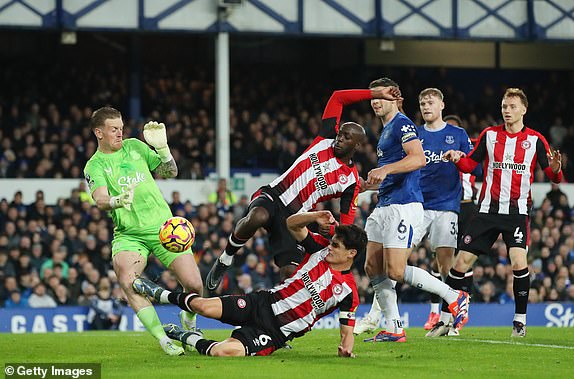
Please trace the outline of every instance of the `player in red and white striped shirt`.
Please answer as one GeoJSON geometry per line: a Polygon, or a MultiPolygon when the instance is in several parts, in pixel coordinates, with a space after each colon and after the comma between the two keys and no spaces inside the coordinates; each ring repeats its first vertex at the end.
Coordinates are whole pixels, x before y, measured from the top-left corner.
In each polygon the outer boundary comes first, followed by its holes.
{"type": "Polygon", "coordinates": [[[171,292],[146,279],[135,279],[133,286],[136,292],[153,297],[157,302],[175,304],[186,310],[192,310],[203,316],[213,318],[232,325],[241,326],[232,332],[231,337],[222,342],[205,339],[200,331],[186,331],[175,325],[168,325],[165,330],[168,336],[195,347],[201,354],[215,356],[241,356],[268,355],[284,345],[286,341],[301,336],[310,330],[317,320],[338,309],[341,338],[337,355],[344,357],[353,357],[355,313],[359,300],[355,280],[350,270],[356,256],[363,253],[367,244],[367,233],[355,225],[335,226],[335,234],[330,242],[325,238],[308,230],[306,225],[315,222],[322,226],[336,225],[335,217],[328,211],[298,213],[289,217],[287,223],[290,232],[306,249],[305,257],[291,278],[270,290],[243,295],[203,298],[194,293],[179,293],[171,292]]]}
{"type": "Polygon", "coordinates": [[[534,173],[537,162],[552,182],[559,183],[562,177],[560,152],[551,150],[545,138],[539,133],[525,126],[523,119],[528,107],[527,97],[521,89],[509,88],[504,94],[501,107],[504,124],[485,129],[481,134],[475,148],[466,158],[461,151],[448,151],[444,157],[453,161],[462,172],[470,172],[482,161],[484,178],[479,200],[479,211],[472,220],[472,228],[468,228],[459,244],[459,252],[454,266],[447,279],[447,284],[454,288],[461,288],[465,272],[470,268],[480,254],[487,254],[501,232],[508,249],[514,275],[513,289],[515,298],[515,312],[512,337],[524,337],[526,332],[526,313],[530,283],[527,261],[527,249],[529,242],[529,214],[532,203],[531,194],[531,185],[534,179],[534,173]]]}
{"type": "Polygon", "coordinates": [[[394,87],[378,87],[372,89],[335,91],[326,105],[322,119],[322,126],[319,134],[305,151],[291,166],[288,170],[267,186],[262,187],[253,195],[245,216],[239,221],[229,239],[228,244],[207,275],[205,282],[206,288],[212,291],[216,289],[228,267],[232,264],[233,255],[263,226],[268,232],[271,250],[276,264],[281,268],[281,280],[289,277],[302,258],[301,251],[286,229],[285,221],[290,215],[315,209],[316,204],[334,198],[340,198],[340,220],[342,224],[353,224],[358,196],[361,186],[357,169],[352,159],[356,150],[367,138],[362,126],[352,122],[345,123],[339,127],[339,123],[344,105],[374,98],[382,98],[395,100],[400,97],[400,91],[394,87]]]}

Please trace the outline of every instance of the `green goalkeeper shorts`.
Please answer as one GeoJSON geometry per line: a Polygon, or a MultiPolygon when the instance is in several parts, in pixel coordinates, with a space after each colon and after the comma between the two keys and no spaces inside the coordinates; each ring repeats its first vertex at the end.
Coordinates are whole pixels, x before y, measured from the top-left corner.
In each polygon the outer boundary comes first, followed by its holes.
{"type": "Polygon", "coordinates": [[[192,249],[191,248],[181,253],[174,253],[169,251],[162,246],[157,235],[151,234],[153,235],[123,235],[115,236],[112,242],[112,258],[118,253],[122,251],[130,251],[137,252],[147,260],[150,252],[154,254],[166,268],[169,268],[170,264],[179,256],[183,254],[193,254],[192,249]]]}

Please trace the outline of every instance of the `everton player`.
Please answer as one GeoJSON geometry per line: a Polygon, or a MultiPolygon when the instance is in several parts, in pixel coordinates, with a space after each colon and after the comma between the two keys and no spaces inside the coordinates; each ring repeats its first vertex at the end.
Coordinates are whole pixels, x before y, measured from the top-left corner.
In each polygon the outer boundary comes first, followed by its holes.
{"type": "MultiPolygon", "coordinates": [[[[384,125],[377,145],[378,167],[369,172],[366,184],[369,189],[378,189],[378,199],[377,206],[367,220],[366,229],[369,241],[367,245],[367,255],[365,268],[376,294],[376,298],[385,316],[387,323],[387,329],[364,341],[389,342],[406,342],[406,336],[399,316],[395,287],[396,281],[404,282],[412,286],[438,295],[449,303],[449,308],[454,316],[454,327],[459,330],[466,322],[467,316],[468,296],[466,292],[454,290],[444,283],[420,268],[406,265],[406,260],[412,248],[414,233],[423,219],[423,198],[419,182],[420,168],[425,166],[425,157],[417,129],[411,120],[399,111],[397,101],[377,99],[371,101],[372,108],[384,125]]],[[[394,81],[388,78],[381,78],[370,83],[370,88],[398,86],[394,81]]]]}
{"type": "Polygon", "coordinates": [[[353,224],[356,209],[357,197],[361,187],[357,169],[352,159],[356,150],[366,139],[365,130],[358,124],[349,122],[339,125],[343,106],[363,100],[375,98],[398,99],[401,92],[396,88],[387,87],[364,90],[340,90],[333,93],[324,111],[321,130],[312,143],[290,168],[270,184],[261,188],[253,195],[246,214],[237,224],[229,239],[227,246],[208,274],[205,281],[206,288],[212,291],[217,288],[227,268],[231,266],[234,254],[263,226],[268,232],[275,263],[281,268],[281,279],[288,278],[302,259],[302,253],[286,228],[285,221],[289,215],[314,209],[317,203],[334,198],[340,198],[340,220],[342,224],[353,224]]]}
{"type": "MultiPolygon", "coordinates": [[[[435,256],[438,272],[433,272],[434,276],[440,279],[446,278],[454,262],[454,253],[457,245],[458,229],[458,217],[462,192],[462,187],[459,173],[455,165],[443,158],[443,154],[449,150],[454,149],[469,153],[472,149],[472,144],[466,132],[463,128],[446,123],[441,116],[444,108],[444,97],[442,91],[436,88],[426,88],[419,95],[419,106],[425,124],[419,127],[419,137],[422,143],[426,159],[426,165],[421,171],[421,178],[420,183],[423,194],[424,217],[423,222],[415,232],[415,245],[418,245],[426,234],[429,239],[431,251],[435,256]]],[[[444,327],[448,325],[451,315],[446,306],[439,315],[439,297],[433,294],[431,298],[431,312],[424,329],[430,330],[440,321],[444,327]]],[[[430,332],[426,335],[432,337],[436,333],[430,332]]],[[[457,329],[452,329],[455,334],[457,329]]]]}
{"type": "Polygon", "coordinates": [[[470,268],[480,254],[486,254],[501,233],[506,245],[514,274],[513,287],[515,302],[515,312],[511,337],[522,337],[526,336],[526,314],[530,283],[527,259],[527,247],[529,243],[529,214],[532,203],[531,188],[537,162],[552,182],[559,183],[562,179],[560,151],[553,151],[541,134],[525,126],[523,118],[527,111],[528,101],[524,92],[517,88],[508,88],[503,96],[501,108],[504,124],[487,128],[481,134],[475,148],[467,157],[463,151],[449,150],[444,157],[455,163],[461,172],[470,172],[482,161],[484,176],[478,204],[479,211],[472,220],[473,228],[468,228],[459,244],[459,253],[447,279],[447,283],[455,288],[461,288],[465,272],[470,268]]]}

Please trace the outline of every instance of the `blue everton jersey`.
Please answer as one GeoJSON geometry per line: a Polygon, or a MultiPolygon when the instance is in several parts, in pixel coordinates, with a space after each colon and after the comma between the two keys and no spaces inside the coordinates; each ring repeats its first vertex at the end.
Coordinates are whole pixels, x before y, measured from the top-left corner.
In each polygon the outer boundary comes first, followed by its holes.
{"type": "Polygon", "coordinates": [[[454,164],[442,159],[444,154],[449,150],[459,150],[468,154],[472,149],[472,145],[466,131],[462,128],[445,123],[443,127],[437,130],[428,129],[423,125],[418,128],[419,136],[422,144],[426,159],[426,166],[420,170],[421,174],[420,184],[424,200],[423,205],[425,210],[451,211],[459,213],[462,190],[459,172],[454,164]]]}
{"type": "MultiPolygon", "coordinates": [[[[403,149],[402,144],[419,138],[417,129],[413,122],[406,116],[399,112],[390,122],[383,127],[377,146],[378,168],[401,160],[407,155],[403,149]]],[[[393,204],[406,204],[414,202],[423,202],[423,199],[419,183],[420,173],[419,169],[408,173],[392,174],[387,175],[379,187],[377,208],[393,204]]]]}

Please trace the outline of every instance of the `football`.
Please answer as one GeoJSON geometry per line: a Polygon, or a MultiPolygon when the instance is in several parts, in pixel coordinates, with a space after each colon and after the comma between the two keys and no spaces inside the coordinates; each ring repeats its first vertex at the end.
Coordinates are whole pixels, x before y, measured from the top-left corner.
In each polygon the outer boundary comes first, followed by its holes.
{"type": "Polygon", "coordinates": [[[177,217],[172,217],[165,221],[161,227],[159,233],[159,238],[161,243],[164,248],[172,252],[180,253],[189,249],[193,244],[195,237],[195,231],[190,221],[185,218],[176,216],[177,217]]]}

